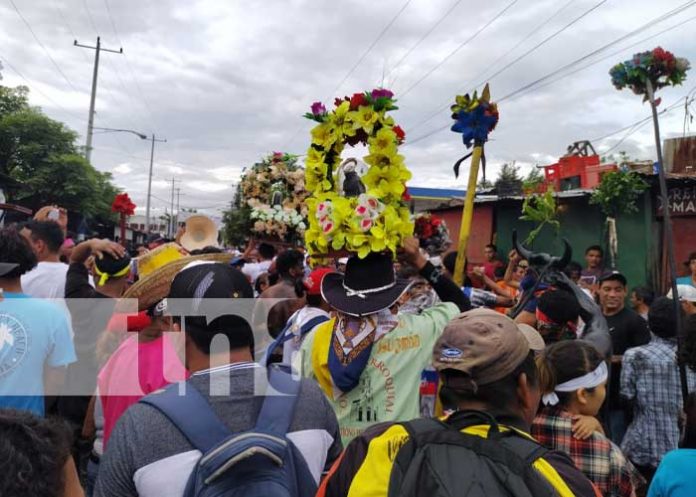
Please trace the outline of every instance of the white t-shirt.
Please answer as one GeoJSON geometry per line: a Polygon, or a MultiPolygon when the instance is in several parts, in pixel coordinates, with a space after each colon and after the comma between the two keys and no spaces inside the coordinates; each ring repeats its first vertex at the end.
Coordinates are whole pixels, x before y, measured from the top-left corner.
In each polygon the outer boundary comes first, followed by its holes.
{"type": "Polygon", "coordinates": [[[258,276],[268,271],[272,263],[270,259],[256,263],[245,263],[242,268],[242,272],[251,280],[252,285],[255,283],[258,276]]]}
{"type": "Polygon", "coordinates": [[[69,266],[61,262],[45,262],[39,262],[35,268],[21,277],[21,283],[23,292],[28,295],[35,298],[64,298],[65,294],[65,290],[66,276],[69,266]]]}

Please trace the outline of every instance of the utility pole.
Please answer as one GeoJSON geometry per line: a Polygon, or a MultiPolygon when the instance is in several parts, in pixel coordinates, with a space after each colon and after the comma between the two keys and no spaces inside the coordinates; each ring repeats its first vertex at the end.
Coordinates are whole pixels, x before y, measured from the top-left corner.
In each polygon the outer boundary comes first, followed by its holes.
{"type": "Polygon", "coordinates": [[[176,211],[175,222],[174,224],[176,229],[178,230],[178,225],[180,209],[180,202],[181,188],[176,188],[176,199],[177,197],[176,204],[176,211]]]}
{"type": "Polygon", "coordinates": [[[150,217],[151,195],[151,190],[153,174],[154,150],[155,146],[155,142],[167,142],[167,139],[157,139],[153,132],[151,139],[152,143],[151,148],[151,153],[149,170],[148,183],[146,206],[146,233],[150,235],[150,217]]]}
{"type": "Polygon", "coordinates": [[[175,234],[174,215],[174,202],[175,186],[175,182],[179,182],[181,181],[174,178],[172,178],[171,197],[171,207],[169,220],[168,227],[168,238],[172,238],[175,234]]]}
{"type": "Polygon", "coordinates": [[[95,57],[91,93],[86,142],[85,153],[85,157],[88,162],[91,162],[92,140],[97,86],[100,52],[103,51],[119,54],[123,54],[123,50],[122,46],[119,50],[112,50],[101,47],[100,37],[98,35],[95,47],[86,45],[79,44],[77,40],[74,40],[74,46],[95,50],[95,57]]]}

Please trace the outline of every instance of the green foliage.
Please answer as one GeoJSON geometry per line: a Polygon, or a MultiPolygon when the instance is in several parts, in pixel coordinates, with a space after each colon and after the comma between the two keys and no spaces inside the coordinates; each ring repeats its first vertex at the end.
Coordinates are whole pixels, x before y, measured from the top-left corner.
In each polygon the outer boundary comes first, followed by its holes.
{"type": "Polygon", "coordinates": [[[490,181],[487,179],[483,179],[483,178],[478,182],[477,186],[477,190],[486,190],[492,188],[493,188],[494,184],[490,181]]]}
{"type": "Polygon", "coordinates": [[[504,163],[495,182],[496,186],[497,185],[502,182],[517,182],[522,180],[520,173],[520,168],[514,162],[510,163],[504,163]]]}
{"type": "Polygon", "coordinates": [[[635,212],[638,210],[636,202],[639,197],[649,186],[637,173],[619,170],[605,174],[602,178],[600,185],[594,191],[590,200],[591,204],[599,205],[603,212],[608,217],[616,217],[620,214],[625,214],[635,212]]]}
{"type": "Polygon", "coordinates": [[[237,185],[234,198],[231,203],[229,209],[223,212],[223,220],[222,237],[225,243],[229,245],[245,245],[247,236],[251,231],[251,219],[250,221],[251,208],[242,201],[241,187],[241,183],[237,185]]]}
{"type": "Polygon", "coordinates": [[[535,166],[530,171],[526,177],[523,181],[523,188],[526,190],[535,190],[538,186],[544,182],[545,177],[541,170],[535,166]]]}
{"type": "Polygon", "coordinates": [[[49,204],[56,204],[89,217],[104,221],[116,218],[111,212],[111,204],[118,190],[113,184],[111,174],[98,171],[80,155],[76,142],[78,135],[60,122],[50,119],[39,109],[28,105],[28,89],[24,87],[11,88],[0,86],[0,173],[18,181],[20,185],[5,189],[8,201],[34,209],[49,204]]]}
{"type": "Polygon", "coordinates": [[[541,195],[531,195],[526,197],[523,203],[522,210],[522,214],[519,219],[525,221],[536,223],[536,227],[532,230],[525,241],[525,245],[531,245],[542,229],[547,224],[553,227],[557,234],[560,229],[560,223],[557,219],[557,209],[555,197],[553,195],[553,190],[551,189],[541,195]]]}

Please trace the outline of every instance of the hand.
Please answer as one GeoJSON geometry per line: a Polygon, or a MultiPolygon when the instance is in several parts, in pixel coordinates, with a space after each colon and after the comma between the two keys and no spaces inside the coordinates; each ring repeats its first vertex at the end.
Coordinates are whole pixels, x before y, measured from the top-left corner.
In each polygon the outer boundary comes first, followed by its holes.
{"type": "Polygon", "coordinates": [[[482,266],[477,266],[472,269],[472,274],[479,277],[483,277],[485,273],[485,268],[482,266]]]}
{"type": "Polygon", "coordinates": [[[515,262],[515,263],[520,261],[521,259],[520,255],[518,253],[515,249],[513,249],[509,252],[508,257],[508,259],[511,261],[515,262]]]}
{"type": "Polygon", "coordinates": [[[426,257],[421,253],[419,240],[415,237],[409,237],[404,240],[403,247],[403,252],[405,261],[419,270],[423,268],[428,261],[426,257]]]}
{"type": "Polygon", "coordinates": [[[90,247],[93,254],[99,259],[103,258],[104,254],[107,254],[116,259],[123,257],[125,255],[126,251],[124,247],[118,243],[103,239],[94,239],[90,241],[90,247]]]}
{"type": "Polygon", "coordinates": [[[573,418],[572,430],[574,438],[581,440],[586,440],[595,432],[599,432],[603,434],[603,430],[601,424],[594,416],[576,415],[573,418]]]}
{"type": "Polygon", "coordinates": [[[49,205],[41,208],[36,212],[33,219],[39,221],[44,221],[51,220],[57,223],[61,228],[64,233],[67,232],[68,216],[66,208],[59,207],[56,205],[49,205]],[[54,210],[58,210],[58,218],[51,217],[54,210]]]}

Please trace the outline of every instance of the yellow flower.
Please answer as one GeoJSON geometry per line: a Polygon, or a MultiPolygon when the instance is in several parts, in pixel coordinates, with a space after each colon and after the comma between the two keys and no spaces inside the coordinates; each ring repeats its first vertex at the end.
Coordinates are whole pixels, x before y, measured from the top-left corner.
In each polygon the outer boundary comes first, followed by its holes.
{"type": "Polygon", "coordinates": [[[397,137],[391,128],[381,128],[375,135],[368,140],[369,147],[369,151],[373,154],[377,153],[389,156],[396,155],[397,153],[397,137]]]}
{"type": "Polygon", "coordinates": [[[311,131],[312,139],[312,143],[320,146],[327,150],[334,144],[337,138],[336,126],[330,121],[328,122],[322,123],[314,127],[311,131]]]}
{"type": "Polygon", "coordinates": [[[353,121],[353,125],[354,129],[362,128],[367,134],[372,134],[375,123],[378,121],[379,117],[378,113],[374,110],[372,106],[360,106],[357,111],[352,111],[348,113],[349,118],[353,121]]]}
{"type": "Polygon", "coordinates": [[[356,131],[353,126],[353,123],[349,116],[350,102],[345,101],[337,107],[330,116],[330,119],[334,124],[336,128],[342,135],[349,136],[354,136],[356,131]]]}

